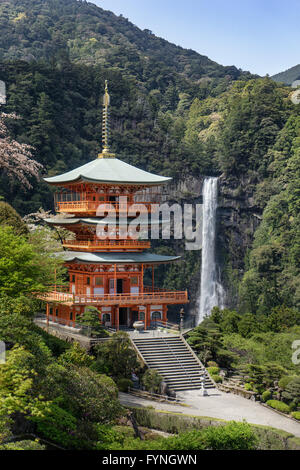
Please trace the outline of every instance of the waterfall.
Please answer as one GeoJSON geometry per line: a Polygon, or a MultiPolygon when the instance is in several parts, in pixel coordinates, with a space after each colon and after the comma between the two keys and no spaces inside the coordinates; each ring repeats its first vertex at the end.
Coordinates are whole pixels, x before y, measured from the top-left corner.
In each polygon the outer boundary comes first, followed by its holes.
{"type": "Polygon", "coordinates": [[[216,233],[216,218],[218,191],[218,178],[212,177],[204,179],[203,192],[202,249],[201,283],[200,294],[200,303],[197,324],[200,324],[204,317],[206,315],[210,314],[213,307],[218,306],[224,309],[224,290],[220,282],[220,275],[216,261],[215,255],[216,233]]]}

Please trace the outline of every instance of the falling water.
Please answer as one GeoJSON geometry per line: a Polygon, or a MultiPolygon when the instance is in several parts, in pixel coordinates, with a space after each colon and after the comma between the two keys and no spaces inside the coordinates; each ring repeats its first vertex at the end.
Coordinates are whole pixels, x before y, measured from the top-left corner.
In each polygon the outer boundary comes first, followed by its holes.
{"type": "Polygon", "coordinates": [[[198,324],[200,324],[205,315],[209,315],[213,307],[218,306],[222,308],[224,307],[224,290],[220,282],[220,276],[215,257],[216,231],[216,220],[218,189],[218,178],[211,177],[205,179],[203,189],[203,206],[202,249],[201,283],[200,296],[200,304],[198,318],[198,324]]]}

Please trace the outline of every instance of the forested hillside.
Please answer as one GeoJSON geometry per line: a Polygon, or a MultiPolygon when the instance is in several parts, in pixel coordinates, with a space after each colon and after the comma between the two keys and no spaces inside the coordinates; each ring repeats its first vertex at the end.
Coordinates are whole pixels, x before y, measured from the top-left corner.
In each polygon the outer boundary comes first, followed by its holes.
{"type": "Polygon", "coordinates": [[[300,64],[297,65],[283,72],[281,72],[273,76],[272,77],[273,80],[277,82],[281,82],[290,85],[295,81],[300,79],[300,64]]]}
{"type": "MultiPolygon", "coordinates": [[[[20,142],[32,146],[33,157],[44,167],[40,174],[56,174],[78,166],[94,158],[100,149],[102,99],[104,80],[108,78],[112,101],[111,112],[112,148],[121,159],[148,170],[174,177],[175,182],[202,178],[206,175],[220,175],[220,190],[227,217],[235,221],[221,232],[221,261],[223,276],[233,305],[247,312],[266,311],[278,305],[299,306],[299,188],[299,125],[299,106],[293,104],[289,98],[290,89],[267,78],[258,78],[231,67],[223,67],[192,51],[187,51],[136,27],[126,20],[86,2],[49,0],[41,2],[11,0],[1,2],[0,77],[7,85],[7,104],[2,110],[21,116],[19,120],[7,120],[11,135],[20,142]]],[[[1,195],[23,215],[36,211],[41,207],[52,210],[52,195],[48,186],[31,178],[32,188],[26,190],[14,179],[7,180],[7,173],[1,171],[1,195]]],[[[200,260],[186,254],[185,262],[162,274],[174,288],[186,288],[198,274],[200,260]]],[[[162,249],[179,250],[176,245],[162,249]]],[[[189,194],[190,201],[199,195],[189,194]]]]}
{"type": "Polygon", "coordinates": [[[117,67],[124,72],[126,76],[134,76],[141,82],[147,84],[149,90],[154,88],[167,87],[169,80],[174,81],[174,73],[178,78],[185,77],[195,81],[205,76],[214,78],[229,75],[235,78],[242,73],[235,67],[224,67],[193,51],[184,49],[154,35],[148,30],[142,31],[131,23],[127,19],[104,10],[91,3],[73,0],[9,0],[0,2],[0,27],[1,31],[0,46],[0,58],[7,60],[45,60],[49,61],[55,56],[68,58],[73,62],[79,62],[91,65],[100,64],[108,66],[117,67]]]}

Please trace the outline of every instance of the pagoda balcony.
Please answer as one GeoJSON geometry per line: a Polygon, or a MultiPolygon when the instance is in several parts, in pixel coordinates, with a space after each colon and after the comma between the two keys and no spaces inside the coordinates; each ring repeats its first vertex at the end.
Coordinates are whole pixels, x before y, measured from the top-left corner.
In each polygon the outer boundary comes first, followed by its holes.
{"type": "Polygon", "coordinates": [[[94,252],[92,251],[101,252],[112,251],[114,252],[143,251],[150,248],[152,242],[145,240],[123,240],[119,239],[115,240],[106,240],[97,239],[93,240],[63,240],[63,246],[70,250],[81,251],[94,252]]]}
{"type": "Polygon", "coordinates": [[[59,292],[55,290],[44,294],[39,294],[40,299],[50,303],[59,303],[70,306],[79,305],[112,306],[127,307],[136,305],[157,304],[183,304],[188,303],[188,295],[187,291],[171,291],[154,289],[152,293],[148,287],[145,291],[137,294],[128,293],[116,294],[93,295],[79,294],[75,294],[64,292],[62,288],[59,292]]]}
{"type": "Polygon", "coordinates": [[[155,203],[146,202],[142,202],[134,203],[129,202],[126,204],[117,202],[113,202],[91,201],[87,200],[85,201],[71,201],[55,202],[55,208],[56,212],[61,213],[91,214],[96,215],[97,211],[100,206],[103,213],[107,212],[108,214],[113,213],[127,215],[129,208],[133,205],[138,205],[138,212],[147,214],[151,212],[151,208],[155,203]]]}

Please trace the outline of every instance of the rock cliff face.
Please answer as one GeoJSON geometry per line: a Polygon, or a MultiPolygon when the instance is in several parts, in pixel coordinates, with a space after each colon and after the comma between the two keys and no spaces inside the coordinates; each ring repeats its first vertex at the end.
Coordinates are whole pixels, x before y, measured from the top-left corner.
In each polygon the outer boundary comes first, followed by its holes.
{"type": "MultiPolygon", "coordinates": [[[[261,220],[261,213],[254,200],[255,182],[242,178],[226,177],[222,174],[219,179],[219,196],[217,214],[217,241],[216,254],[221,276],[222,283],[226,292],[226,305],[233,308],[237,306],[238,300],[238,284],[244,272],[246,251],[252,247],[254,233],[261,220]]],[[[196,205],[202,203],[202,189],[205,176],[197,178],[190,175],[183,179],[172,183],[169,187],[169,203],[177,202],[196,205]]],[[[201,267],[201,250],[192,252],[199,260],[199,267],[198,274],[194,275],[189,286],[190,303],[188,309],[189,315],[195,315],[199,306],[201,267]]]]}
{"type": "Polygon", "coordinates": [[[255,188],[255,184],[248,179],[232,177],[229,178],[222,174],[219,180],[218,230],[217,247],[218,260],[221,268],[223,284],[227,294],[227,305],[230,307],[236,307],[238,302],[237,293],[237,285],[244,272],[245,264],[245,257],[253,242],[253,237],[256,229],[260,223],[261,219],[261,213],[259,208],[256,204],[253,196],[255,188]]]}

